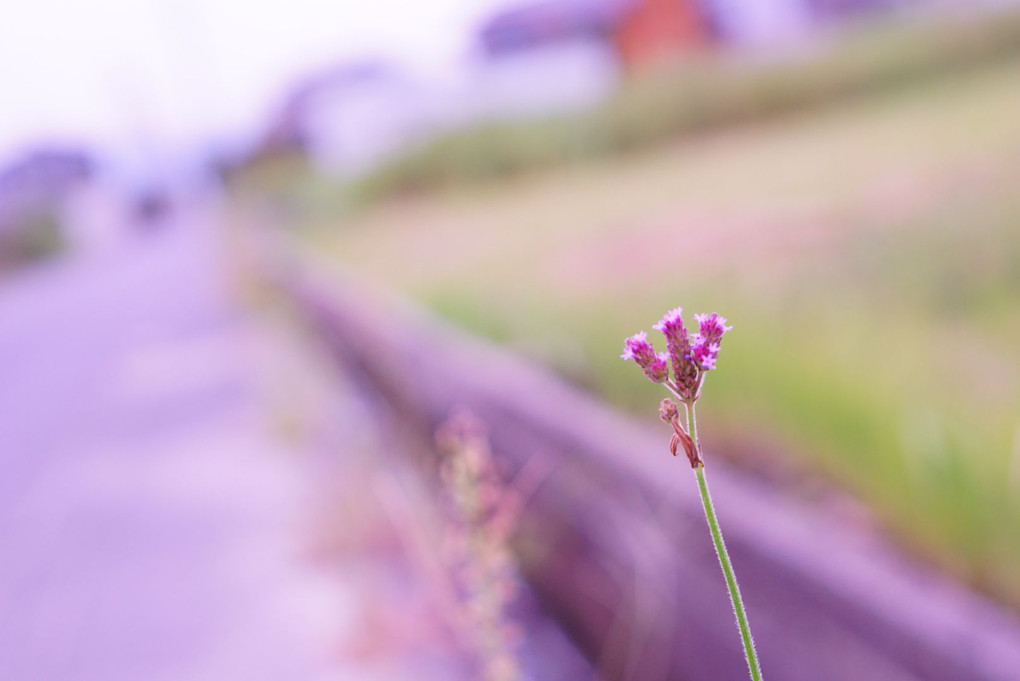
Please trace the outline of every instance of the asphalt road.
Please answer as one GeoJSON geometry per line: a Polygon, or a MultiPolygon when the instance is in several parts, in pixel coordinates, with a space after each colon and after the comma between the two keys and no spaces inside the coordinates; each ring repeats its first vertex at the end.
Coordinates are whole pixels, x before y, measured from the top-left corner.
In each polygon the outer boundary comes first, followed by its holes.
{"type": "Polygon", "coordinates": [[[231,298],[220,245],[211,221],[196,214],[109,253],[62,261],[0,282],[0,679],[46,681],[330,679],[331,594],[328,581],[303,561],[301,541],[310,486],[306,473],[268,434],[257,388],[260,355],[250,322],[231,298]]]}

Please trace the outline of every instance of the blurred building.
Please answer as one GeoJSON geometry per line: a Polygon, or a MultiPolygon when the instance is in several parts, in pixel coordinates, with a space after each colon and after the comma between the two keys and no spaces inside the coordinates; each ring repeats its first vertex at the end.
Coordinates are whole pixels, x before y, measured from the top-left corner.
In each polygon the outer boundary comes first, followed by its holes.
{"type": "Polygon", "coordinates": [[[264,153],[285,153],[296,150],[304,151],[320,167],[345,175],[355,175],[365,170],[440,124],[437,95],[393,65],[380,61],[371,60],[340,65],[306,79],[285,101],[262,143],[264,153]]]}
{"type": "Polygon", "coordinates": [[[630,70],[640,69],[665,57],[703,46],[711,40],[709,26],[698,2],[694,0],[545,0],[539,3],[511,8],[494,16],[480,30],[480,39],[487,54],[495,60],[512,58],[523,53],[547,50],[563,44],[578,43],[599,44],[612,53],[619,62],[630,70]]]}
{"type": "Polygon", "coordinates": [[[510,8],[491,17],[478,30],[476,51],[457,84],[442,86],[419,82],[393,65],[378,61],[345,63],[309,78],[290,93],[260,144],[259,157],[302,152],[323,170],[346,176],[361,174],[400,150],[458,126],[487,121],[565,113],[593,106],[613,92],[624,69],[638,69],[680,49],[699,47],[709,42],[708,29],[693,0],[546,0],[540,3],[510,8]]]}
{"type": "Polygon", "coordinates": [[[332,174],[349,177],[365,173],[397,153],[456,128],[489,121],[562,113],[589,107],[612,92],[618,81],[618,66],[613,56],[601,43],[567,40],[548,44],[545,49],[524,49],[512,57],[493,58],[484,52],[467,64],[459,80],[443,84],[421,81],[393,65],[377,61],[346,63],[307,79],[288,96],[258,147],[256,157],[279,157],[295,153],[305,155],[316,167],[332,174]]]}
{"type": "MultiPolygon", "coordinates": [[[[538,2],[515,5],[494,15],[480,30],[480,40],[492,60],[515,59],[526,53],[552,52],[565,45],[580,43],[601,45],[629,72],[639,71],[664,60],[712,45],[772,45],[796,39],[815,28],[905,4],[908,0],[542,0],[538,2]]],[[[912,5],[922,0],[909,0],[912,5]]]]}
{"type": "Polygon", "coordinates": [[[471,68],[469,90],[478,115],[487,118],[515,117],[558,113],[589,106],[597,102],[614,88],[618,80],[618,62],[608,38],[620,12],[620,3],[614,0],[548,0],[543,3],[510,8],[495,15],[480,27],[477,38],[478,50],[471,68]]]}
{"type": "Polygon", "coordinates": [[[296,153],[308,156],[319,169],[343,176],[361,175],[396,154],[458,127],[511,119],[560,115],[590,108],[614,93],[621,79],[686,54],[726,47],[771,47],[795,41],[816,28],[907,2],[903,0],[534,0],[510,4],[477,27],[476,48],[456,85],[421,82],[392,64],[375,60],[345,63],[308,78],[287,97],[255,153],[256,158],[271,158],[296,153]]]}
{"type": "Polygon", "coordinates": [[[693,0],[544,0],[537,3],[511,7],[494,15],[481,26],[478,35],[480,53],[474,71],[470,98],[478,103],[478,114],[491,118],[526,115],[548,115],[588,107],[608,96],[616,87],[623,72],[638,71],[677,53],[699,48],[711,41],[707,23],[693,0]]]}

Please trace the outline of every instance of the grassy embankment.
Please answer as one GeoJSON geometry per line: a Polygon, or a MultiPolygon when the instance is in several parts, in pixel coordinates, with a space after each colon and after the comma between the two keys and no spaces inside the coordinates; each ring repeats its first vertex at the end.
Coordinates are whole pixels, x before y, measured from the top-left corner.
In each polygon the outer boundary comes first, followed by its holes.
{"type": "Polygon", "coordinates": [[[616,401],[652,415],[660,394],[618,359],[622,338],[653,323],[666,308],[683,303],[690,311],[719,310],[736,324],[705,393],[706,443],[731,442],[735,451],[764,442],[783,443],[805,467],[837,480],[869,503],[879,518],[909,544],[980,587],[1020,605],[1020,175],[1020,59],[1013,58],[976,70],[855,99],[592,163],[548,169],[480,186],[456,186],[424,195],[380,203],[309,233],[310,238],[349,267],[416,298],[466,327],[526,351],[616,401]]]}

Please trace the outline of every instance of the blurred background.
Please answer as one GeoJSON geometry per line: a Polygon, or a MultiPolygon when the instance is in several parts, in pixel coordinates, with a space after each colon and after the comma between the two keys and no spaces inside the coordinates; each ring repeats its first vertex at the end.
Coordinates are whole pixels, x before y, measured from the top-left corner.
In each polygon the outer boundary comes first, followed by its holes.
{"type": "MultiPolygon", "coordinates": [[[[7,6],[0,31],[0,434],[0,549],[0,677],[7,679],[512,679],[639,678],[628,665],[614,667],[549,605],[511,537],[545,464],[517,466],[488,451],[484,424],[468,427],[440,454],[379,416],[379,396],[335,360],[335,341],[301,320],[300,305],[266,281],[315,271],[393,316],[374,322],[394,334],[404,316],[450,325],[526,361],[654,429],[659,391],[619,358],[623,340],[674,307],[724,314],[734,326],[701,401],[702,441],[726,473],[875,542],[1011,620],[1020,604],[1020,4],[1004,0],[292,0],[44,0],[7,6]]],[[[666,455],[667,431],[645,463],[684,486],[686,469],[666,455]]],[[[891,671],[874,679],[994,678],[891,671]]],[[[694,678],[681,672],[645,673],[640,678],[694,678]]]]}

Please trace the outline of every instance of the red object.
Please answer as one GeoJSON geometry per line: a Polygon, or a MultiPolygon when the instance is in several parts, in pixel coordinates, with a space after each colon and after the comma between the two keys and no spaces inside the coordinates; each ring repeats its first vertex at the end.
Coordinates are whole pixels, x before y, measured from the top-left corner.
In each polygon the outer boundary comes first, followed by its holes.
{"type": "Polygon", "coordinates": [[[682,52],[697,49],[706,45],[710,39],[709,27],[695,0],[637,0],[614,29],[613,40],[626,68],[631,71],[640,70],[682,52]]]}

